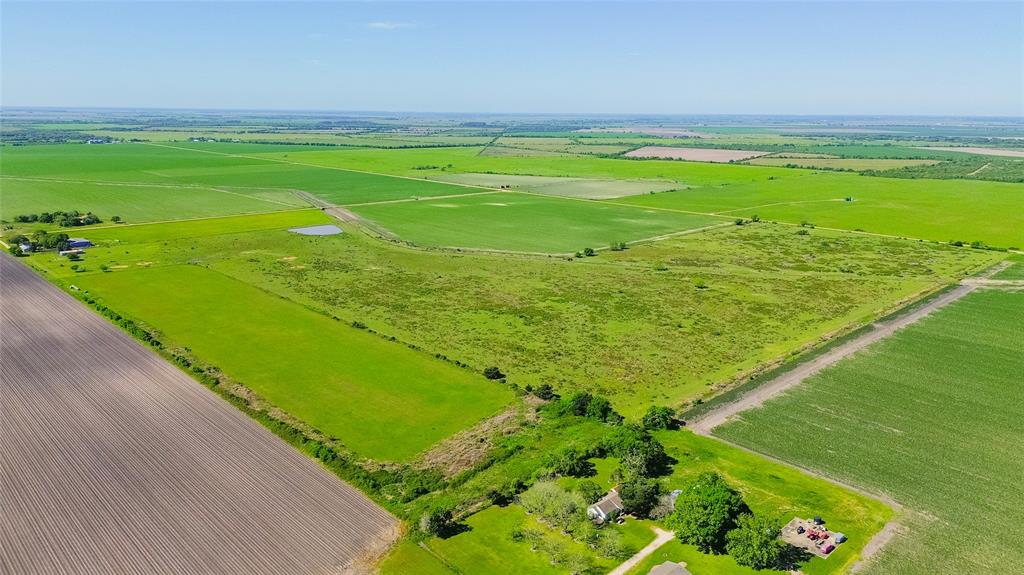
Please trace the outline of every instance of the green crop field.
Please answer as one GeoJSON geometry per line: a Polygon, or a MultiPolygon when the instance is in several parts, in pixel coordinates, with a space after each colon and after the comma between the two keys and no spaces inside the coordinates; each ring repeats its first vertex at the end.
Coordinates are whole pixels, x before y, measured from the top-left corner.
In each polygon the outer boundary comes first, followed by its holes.
{"type": "Polygon", "coordinates": [[[607,248],[611,242],[629,242],[729,222],[722,218],[562,198],[520,193],[502,192],[437,200],[354,206],[352,211],[418,245],[475,248],[529,252],[572,252],[586,248],[607,248]]]}
{"type": "Polygon", "coordinates": [[[1024,493],[1019,486],[1024,467],[1019,448],[1024,440],[1024,418],[1020,417],[1021,375],[1024,370],[1024,293],[982,289],[836,365],[760,408],[743,413],[738,420],[716,430],[716,435],[876,491],[885,492],[908,507],[909,532],[893,541],[867,573],[912,574],[1014,573],[1024,561],[1024,547],[1010,543],[1024,538],[1024,493]]]}
{"type": "Polygon", "coordinates": [[[274,404],[341,442],[360,455],[383,460],[404,461],[441,439],[499,411],[512,397],[507,390],[474,374],[334,320],[210,270],[195,266],[167,266],[76,277],[76,284],[123,312],[158,329],[167,343],[187,347],[274,404]]]}
{"type": "Polygon", "coordinates": [[[512,189],[549,195],[593,199],[612,199],[626,196],[675,190],[685,187],[678,183],[649,180],[622,180],[548,177],[499,174],[481,174],[467,173],[463,174],[435,175],[430,178],[442,181],[497,188],[507,186],[512,189]]]}

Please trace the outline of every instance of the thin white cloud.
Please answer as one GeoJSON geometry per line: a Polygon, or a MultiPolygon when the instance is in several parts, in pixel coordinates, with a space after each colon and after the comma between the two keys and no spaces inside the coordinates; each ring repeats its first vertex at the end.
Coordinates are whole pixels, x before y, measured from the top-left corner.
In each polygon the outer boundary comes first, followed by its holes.
{"type": "Polygon", "coordinates": [[[409,29],[418,27],[418,23],[409,21],[374,21],[366,24],[366,28],[376,30],[390,30],[409,29]]]}

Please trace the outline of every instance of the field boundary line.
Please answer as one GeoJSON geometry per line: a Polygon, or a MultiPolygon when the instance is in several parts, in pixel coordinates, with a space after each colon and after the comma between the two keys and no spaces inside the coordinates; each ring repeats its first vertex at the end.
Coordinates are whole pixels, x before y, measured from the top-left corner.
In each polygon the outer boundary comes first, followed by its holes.
{"type": "Polygon", "coordinates": [[[960,284],[956,288],[909,312],[885,321],[873,323],[869,331],[805,363],[799,365],[732,401],[701,415],[687,423],[687,427],[699,435],[711,436],[713,429],[740,413],[760,406],[766,401],[785,391],[797,386],[808,378],[863,349],[890,336],[899,330],[913,324],[941,308],[969,294],[979,286],[960,284]]]}
{"type": "Polygon", "coordinates": [[[718,211],[712,213],[724,215],[743,210],[752,210],[766,207],[803,204],[833,202],[845,202],[845,198],[830,198],[828,199],[795,201],[791,202],[778,202],[753,206],[718,211]]]}

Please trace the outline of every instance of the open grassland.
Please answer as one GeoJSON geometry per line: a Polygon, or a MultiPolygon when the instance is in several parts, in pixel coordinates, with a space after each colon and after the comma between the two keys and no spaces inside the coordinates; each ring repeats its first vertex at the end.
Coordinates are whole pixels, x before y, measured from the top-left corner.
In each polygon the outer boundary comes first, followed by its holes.
{"type": "Polygon", "coordinates": [[[1021,375],[1024,368],[1024,293],[981,289],[807,381],[799,387],[715,431],[716,435],[890,495],[910,508],[909,533],[896,539],[869,568],[868,573],[904,574],[1014,573],[1024,560],[1024,549],[1007,543],[1024,538],[1024,492],[1019,487],[1024,465],[1018,449],[1024,439],[1024,420],[1020,415],[1021,375]]]}
{"type": "Polygon", "coordinates": [[[611,242],[630,242],[725,223],[726,219],[692,214],[530,194],[502,192],[483,195],[478,194],[434,200],[354,206],[354,212],[393,232],[403,239],[422,246],[463,247],[526,252],[569,253],[586,248],[607,248],[611,242]]]}
{"type": "Polygon", "coordinates": [[[4,299],[0,311],[0,379],[3,383],[3,402],[0,411],[0,501],[0,572],[47,574],[85,573],[243,573],[260,574],[337,572],[384,551],[397,532],[397,521],[365,497],[196,382],[4,253],[0,258],[0,283],[4,299]]]}
{"type": "MultiPolygon", "coordinates": [[[[767,224],[727,227],[573,261],[557,258],[461,254],[407,249],[371,239],[347,225],[345,235],[314,238],[279,231],[246,231],[241,218],[230,223],[239,233],[206,234],[212,220],[114,228],[72,271],[69,262],[52,254],[36,254],[25,260],[61,282],[78,283],[107,267],[112,277],[131,269],[197,262],[256,287],[350,321],[360,321],[381,332],[479,368],[497,364],[520,386],[549,382],[562,389],[585,388],[611,397],[622,412],[634,415],[650,403],[678,404],[710,392],[710,387],[853,322],[864,321],[906,297],[994,261],[998,256],[987,252],[817,230],[800,237],[791,227],[767,224]]],[[[117,282],[131,283],[131,273],[117,282]]],[[[288,353],[297,346],[285,343],[288,353]]]]}
{"type": "Polygon", "coordinates": [[[779,157],[774,156],[755,158],[747,161],[747,164],[769,166],[795,166],[803,168],[820,168],[836,170],[850,170],[854,171],[895,169],[909,166],[928,165],[937,164],[939,160],[915,159],[869,159],[847,158],[807,158],[779,157]]]}
{"type": "Polygon", "coordinates": [[[332,437],[362,456],[385,460],[406,460],[439,440],[500,410],[511,398],[510,392],[478,375],[352,327],[218,273],[196,266],[168,266],[76,277],[76,283],[111,306],[158,329],[166,343],[186,347],[283,410],[332,437]]]}

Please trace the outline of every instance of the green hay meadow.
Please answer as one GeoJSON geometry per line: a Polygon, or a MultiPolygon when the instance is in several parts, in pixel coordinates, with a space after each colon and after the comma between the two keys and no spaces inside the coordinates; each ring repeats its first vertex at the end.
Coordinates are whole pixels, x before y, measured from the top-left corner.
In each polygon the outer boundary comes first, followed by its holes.
{"type": "Polygon", "coordinates": [[[165,344],[186,347],[273,404],[340,442],[361,456],[382,460],[405,461],[442,439],[500,410],[513,397],[507,389],[481,376],[335,320],[208,269],[195,266],[168,266],[76,277],[76,283],[114,308],[159,330],[165,344]]]}
{"type": "Polygon", "coordinates": [[[355,206],[353,211],[394,233],[403,239],[422,246],[461,247],[525,252],[570,253],[587,248],[606,248],[613,242],[629,242],[719,224],[729,220],[706,216],[645,209],[604,203],[527,194],[503,192],[427,201],[355,206]]]}

